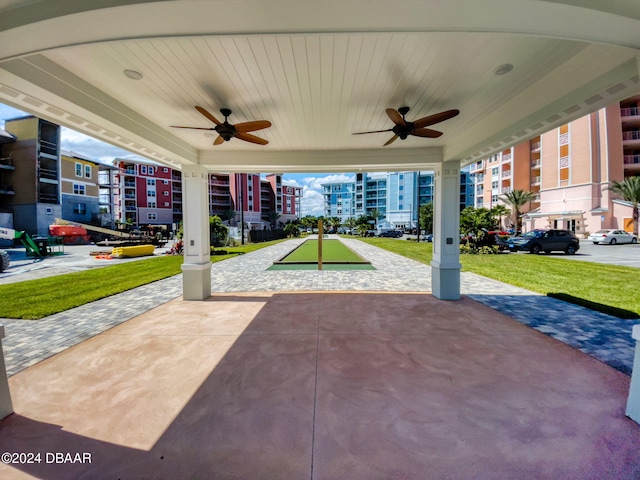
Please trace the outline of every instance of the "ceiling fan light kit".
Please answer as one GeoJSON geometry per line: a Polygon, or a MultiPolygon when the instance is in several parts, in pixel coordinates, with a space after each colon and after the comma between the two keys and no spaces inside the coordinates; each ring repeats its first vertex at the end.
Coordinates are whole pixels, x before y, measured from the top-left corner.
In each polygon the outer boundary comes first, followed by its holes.
{"type": "Polygon", "coordinates": [[[436,138],[442,136],[442,132],[426,128],[425,127],[436,124],[454,117],[460,113],[459,110],[455,109],[445,111],[425,117],[419,119],[412,122],[406,120],[405,116],[411,109],[407,106],[403,106],[397,110],[387,107],[386,112],[388,116],[394,124],[392,128],[381,130],[354,133],[354,135],[387,132],[393,132],[394,135],[382,146],[387,146],[399,138],[405,140],[409,135],[428,138],[436,138]]]}

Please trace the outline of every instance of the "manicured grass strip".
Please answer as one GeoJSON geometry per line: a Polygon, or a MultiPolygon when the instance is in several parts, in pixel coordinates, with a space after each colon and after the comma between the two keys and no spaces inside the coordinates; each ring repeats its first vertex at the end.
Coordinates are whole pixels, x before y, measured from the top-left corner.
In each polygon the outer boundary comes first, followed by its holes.
{"type": "MultiPolygon", "coordinates": [[[[629,267],[602,264],[559,258],[555,255],[533,255],[525,253],[492,255],[461,255],[460,259],[463,271],[467,271],[546,295],[557,293],[563,294],[595,303],[640,314],[640,269],[629,267]]],[[[424,242],[420,243],[383,238],[360,238],[359,240],[427,264],[432,261],[432,244],[424,242]]]]}
{"type": "MultiPolygon", "coordinates": [[[[322,255],[323,263],[328,262],[352,262],[361,263],[365,262],[361,257],[351,250],[338,240],[323,240],[322,245],[322,255]]],[[[318,262],[318,240],[307,240],[280,261],[289,263],[310,262],[318,262]]]]}
{"type": "MultiPolygon", "coordinates": [[[[81,272],[77,272],[35,280],[0,285],[0,318],[38,319],[137,287],[181,273],[180,267],[183,262],[183,256],[159,256],[153,258],[103,267],[81,272]]],[[[278,243],[277,241],[226,248],[228,255],[211,255],[211,261],[216,262],[278,243]]]]}

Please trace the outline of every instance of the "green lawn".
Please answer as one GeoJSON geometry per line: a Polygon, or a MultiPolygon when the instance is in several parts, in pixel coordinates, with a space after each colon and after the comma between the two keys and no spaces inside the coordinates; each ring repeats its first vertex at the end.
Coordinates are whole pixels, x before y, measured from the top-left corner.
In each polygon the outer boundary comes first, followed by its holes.
{"type": "MultiPolygon", "coordinates": [[[[468,271],[544,294],[562,293],[600,304],[640,313],[640,270],[635,268],[599,264],[564,259],[553,256],[521,254],[502,254],[498,255],[461,255],[462,271],[468,271]]],[[[182,257],[164,256],[145,260],[41,279],[4,285],[0,285],[0,318],[14,318],[37,319],[180,273],[182,257]]],[[[432,244],[423,242],[418,243],[385,238],[364,238],[360,240],[429,265],[432,258],[432,244]]],[[[239,254],[270,246],[278,242],[267,242],[225,249],[229,254],[211,256],[212,262],[218,262],[239,254]]]]}
{"type": "MultiPolygon", "coordinates": [[[[335,239],[333,240],[322,240],[322,258],[323,262],[351,262],[364,263],[363,259],[352,251],[341,242],[335,239]]],[[[318,262],[318,240],[307,240],[285,257],[282,261],[287,263],[314,262],[318,262]]]]}
{"type": "MultiPolygon", "coordinates": [[[[146,284],[181,273],[182,256],[160,256],[158,257],[132,262],[40,279],[0,285],[0,318],[38,319],[146,284]]],[[[235,247],[226,247],[227,255],[211,255],[211,261],[215,262],[272,245],[280,241],[274,241],[235,247]]]]}
{"type": "MultiPolygon", "coordinates": [[[[467,271],[543,294],[561,293],[600,304],[634,312],[640,314],[640,269],[634,268],[563,259],[555,256],[507,253],[495,255],[461,255],[460,259],[463,271],[467,271]]],[[[385,238],[360,238],[360,240],[426,264],[432,261],[432,243],[405,241],[385,238]]]]}

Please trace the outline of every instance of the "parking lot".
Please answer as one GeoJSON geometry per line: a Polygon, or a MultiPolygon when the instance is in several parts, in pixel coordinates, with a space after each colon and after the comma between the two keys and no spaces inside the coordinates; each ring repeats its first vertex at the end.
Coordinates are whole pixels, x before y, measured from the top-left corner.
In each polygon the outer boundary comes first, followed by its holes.
{"type": "Polygon", "coordinates": [[[586,261],[598,263],[626,266],[640,268],[640,244],[609,245],[605,244],[594,245],[591,241],[581,239],[580,244],[580,248],[576,255],[566,255],[560,252],[555,252],[549,255],[561,257],[569,260],[586,261]]]}

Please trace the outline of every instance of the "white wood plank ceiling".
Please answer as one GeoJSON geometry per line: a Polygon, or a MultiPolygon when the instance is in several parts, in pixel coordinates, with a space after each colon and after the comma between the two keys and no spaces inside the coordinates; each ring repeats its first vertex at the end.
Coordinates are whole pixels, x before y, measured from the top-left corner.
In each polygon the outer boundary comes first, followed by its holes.
{"type": "MultiPolygon", "coordinates": [[[[640,37],[630,29],[638,24],[634,9],[615,15],[557,3],[521,1],[454,2],[456,7],[445,7],[441,1],[409,1],[418,16],[433,23],[433,12],[450,17],[464,7],[478,18],[477,24],[418,27],[412,17],[404,29],[394,25],[401,22],[384,2],[345,1],[339,4],[345,15],[351,10],[352,19],[341,16],[337,26],[313,25],[314,15],[292,18],[287,30],[281,18],[257,18],[249,29],[242,17],[218,10],[225,2],[129,2],[103,1],[104,10],[94,11],[79,2],[71,14],[63,12],[38,21],[39,31],[51,34],[51,40],[30,39],[23,48],[0,43],[0,100],[165,163],[204,163],[214,168],[247,169],[270,165],[285,171],[367,168],[388,168],[396,158],[417,157],[405,163],[457,158],[465,164],[639,91],[635,43],[640,37]],[[384,109],[410,106],[409,120],[456,108],[462,112],[458,117],[430,127],[445,133],[438,139],[410,137],[383,148],[392,132],[353,136],[354,132],[392,128],[384,109]],[[270,141],[266,147],[235,140],[213,147],[215,132],[171,128],[175,125],[210,127],[214,125],[193,108],[202,105],[222,121],[221,108],[232,109],[231,123],[267,119],[273,127],[254,133],[270,141]],[[601,27],[612,30],[607,40],[585,41],[586,25],[568,33],[552,23],[546,34],[529,32],[537,25],[523,21],[506,29],[501,22],[514,23],[526,10],[512,11],[513,5],[530,8],[532,3],[548,4],[546,15],[580,13],[575,23],[601,18],[601,27]],[[385,16],[374,9],[387,6],[389,26],[376,26],[385,16]],[[514,70],[505,75],[495,75],[497,67],[512,63],[514,70]],[[478,3],[498,8],[492,21],[478,3]],[[80,34],[59,30],[83,21],[80,34]],[[133,69],[143,76],[134,81],[122,73],[133,69]],[[208,32],[200,19],[208,14],[212,20],[208,32]],[[105,27],[112,17],[121,19],[111,30],[105,27]],[[227,22],[237,19],[237,29],[218,21],[220,16],[227,22]],[[180,12],[179,20],[170,23],[172,12],[180,12]]],[[[0,31],[0,42],[23,37],[36,28],[21,16],[14,19],[15,25],[0,31]]],[[[34,2],[0,2],[0,17],[8,18],[21,7],[28,13],[34,2]]],[[[269,2],[273,12],[291,9],[292,1],[269,2]]],[[[320,19],[339,3],[316,6],[320,19]]],[[[258,1],[246,1],[235,9],[261,8],[258,1]]],[[[533,9],[530,16],[543,19],[546,11],[533,9]]]]}

